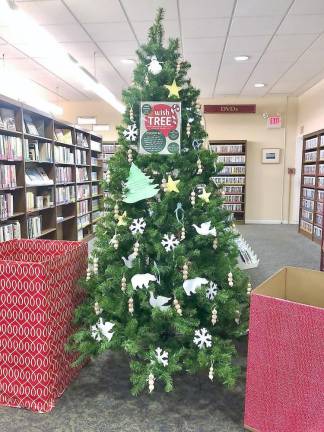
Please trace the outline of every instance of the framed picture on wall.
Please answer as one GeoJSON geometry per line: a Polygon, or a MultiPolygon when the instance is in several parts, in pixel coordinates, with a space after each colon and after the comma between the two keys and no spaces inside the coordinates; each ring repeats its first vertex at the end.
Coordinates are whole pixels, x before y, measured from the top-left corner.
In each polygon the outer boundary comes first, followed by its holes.
{"type": "Polygon", "coordinates": [[[265,164],[279,164],[280,162],[280,149],[278,148],[263,148],[262,151],[262,163],[265,164]]]}

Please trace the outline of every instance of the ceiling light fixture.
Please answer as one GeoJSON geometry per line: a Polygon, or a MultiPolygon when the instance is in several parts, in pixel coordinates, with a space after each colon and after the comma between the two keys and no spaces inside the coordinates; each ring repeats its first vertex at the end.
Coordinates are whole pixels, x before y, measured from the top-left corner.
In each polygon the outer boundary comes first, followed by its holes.
{"type": "Polygon", "coordinates": [[[20,50],[32,58],[37,57],[39,63],[58,76],[66,80],[73,80],[78,82],[84,88],[91,91],[104,100],[121,113],[125,112],[125,107],[108,88],[99,82],[71,56],[62,47],[53,36],[28,15],[17,7],[14,1],[0,1],[0,9],[1,25],[9,27],[9,31],[6,34],[6,40],[14,46],[20,44],[20,50]]]}
{"type": "Polygon", "coordinates": [[[95,126],[94,124],[92,129],[94,132],[98,132],[109,131],[110,129],[110,125],[108,124],[96,124],[95,126]]]}
{"type": "Polygon", "coordinates": [[[264,83],[256,83],[255,82],[254,87],[258,88],[262,88],[266,86],[265,85],[264,83]]]}
{"type": "Polygon", "coordinates": [[[249,56],[243,55],[239,55],[241,56],[236,56],[234,57],[235,61],[239,62],[243,62],[248,60],[249,58],[249,56]]]}
{"type": "Polygon", "coordinates": [[[125,64],[134,64],[135,62],[135,60],[133,59],[127,58],[129,59],[122,59],[121,62],[125,64]]]}
{"type": "Polygon", "coordinates": [[[77,117],[77,124],[80,125],[92,125],[96,124],[96,117],[89,116],[85,117],[79,117],[81,116],[77,117]]]}

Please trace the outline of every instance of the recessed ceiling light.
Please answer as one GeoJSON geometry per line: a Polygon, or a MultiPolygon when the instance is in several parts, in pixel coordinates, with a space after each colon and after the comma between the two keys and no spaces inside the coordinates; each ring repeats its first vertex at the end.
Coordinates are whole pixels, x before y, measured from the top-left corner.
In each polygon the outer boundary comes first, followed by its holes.
{"type": "Polygon", "coordinates": [[[249,56],[243,55],[239,55],[241,56],[236,56],[234,57],[235,61],[241,62],[246,61],[249,59],[249,56]]]}
{"type": "Polygon", "coordinates": [[[254,87],[259,88],[265,87],[265,84],[263,83],[256,83],[255,82],[254,87]]]}
{"type": "Polygon", "coordinates": [[[125,64],[134,64],[135,62],[135,60],[131,59],[122,59],[121,62],[125,64]]]}

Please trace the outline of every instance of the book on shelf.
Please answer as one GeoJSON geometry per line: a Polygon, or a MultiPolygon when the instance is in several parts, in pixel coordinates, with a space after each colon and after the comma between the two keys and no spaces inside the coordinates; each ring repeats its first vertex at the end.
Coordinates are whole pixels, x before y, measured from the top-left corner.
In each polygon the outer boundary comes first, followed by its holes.
{"type": "Polygon", "coordinates": [[[98,198],[94,198],[93,200],[92,198],[92,208],[93,212],[94,210],[98,210],[99,208],[99,200],[98,198]]]}
{"type": "Polygon", "coordinates": [[[226,164],[237,164],[241,163],[241,164],[245,163],[245,155],[233,155],[229,156],[218,156],[217,162],[220,162],[226,164]]]}
{"type": "Polygon", "coordinates": [[[37,193],[37,194],[31,191],[27,191],[26,194],[26,203],[27,211],[46,208],[54,205],[54,203],[52,197],[52,192],[53,191],[49,190],[48,191],[44,191],[41,193],[37,193]]]}
{"type": "Polygon", "coordinates": [[[67,163],[74,164],[74,156],[73,151],[69,148],[63,146],[57,145],[55,145],[54,148],[54,152],[55,162],[58,163],[67,163]]]}
{"type": "Polygon", "coordinates": [[[88,181],[89,180],[88,175],[87,168],[85,167],[76,167],[76,182],[88,181]]]}
{"type": "Polygon", "coordinates": [[[34,121],[31,115],[27,113],[24,113],[24,128],[27,134],[42,136],[45,134],[41,134],[39,130],[38,130],[34,121]]]}
{"type": "Polygon", "coordinates": [[[85,214],[87,215],[82,215],[77,218],[77,227],[78,231],[80,229],[86,228],[89,224],[90,226],[90,214],[85,214]]]}
{"type": "Polygon", "coordinates": [[[56,188],[56,203],[58,204],[62,204],[75,202],[75,188],[74,184],[69,186],[60,186],[56,188]]]}
{"type": "Polygon", "coordinates": [[[82,132],[78,131],[76,131],[76,144],[79,146],[87,148],[89,147],[88,144],[87,136],[82,132]]]}
{"type": "Polygon", "coordinates": [[[97,185],[92,185],[92,195],[98,195],[99,193],[99,186],[97,185]]]}
{"type": "Polygon", "coordinates": [[[95,221],[101,217],[102,216],[102,212],[98,210],[99,211],[94,211],[92,215],[92,220],[95,221]]]}
{"type": "Polygon", "coordinates": [[[5,160],[22,160],[22,139],[19,137],[14,137],[6,135],[0,134],[0,159],[5,160]]]}
{"type": "Polygon", "coordinates": [[[90,185],[88,184],[80,184],[82,185],[77,185],[77,199],[81,199],[90,197],[90,185]]]}
{"type": "Polygon", "coordinates": [[[98,166],[98,158],[94,157],[91,157],[91,165],[94,166],[98,166]]]}
{"type": "Polygon", "coordinates": [[[83,200],[78,202],[77,203],[77,212],[79,216],[80,216],[89,212],[88,200],[83,200]]]}
{"type": "Polygon", "coordinates": [[[243,151],[243,145],[239,144],[233,144],[229,145],[223,144],[216,144],[210,143],[210,149],[215,152],[218,153],[242,153],[243,151]]]}
{"type": "Polygon", "coordinates": [[[218,175],[227,174],[236,174],[240,175],[245,174],[245,166],[235,166],[229,165],[231,166],[224,166],[220,172],[219,171],[218,175]]]}
{"type": "Polygon", "coordinates": [[[51,162],[53,161],[52,154],[52,150],[51,143],[49,142],[40,142],[36,139],[26,139],[24,140],[25,150],[25,160],[28,161],[34,161],[51,162]]]}
{"type": "Polygon", "coordinates": [[[228,210],[233,212],[238,211],[242,211],[242,204],[223,203],[223,207],[228,210]]]}
{"type": "Polygon", "coordinates": [[[53,184],[53,180],[49,178],[45,170],[41,167],[26,167],[25,173],[25,177],[26,185],[29,186],[36,186],[51,185],[53,184]]]}
{"type": "Polygon", "coordinates": [[[42,216],[40,215],[36,216],[27,218],[27,234],[29,239],[36,238],[40,236],[42,231],[42,216]]]}
{"type": "Polygon", "coordinates": [[[17,186],[16,179],[16,166],[14,165],[7,165],[3,164],[1,165],[0,166],[0,188],[13,188],[17,186]]]}
{"type": "Polygon", "coordinates": [[[7,108],[0,108],[0,127],[12,131],[16,131],[15,111],[13,109],[7,108]]]}
{"type": "Polygon", "coordinates": [[[75,163],[78,164],[86,165],[87,163],[87,154],[86,150],[84,150],[76,149],[75,154],[75,163]]]}
{"type": "Polygon", "coordinates": [[[90,142],[90,147],[92,151],[101,152],[101,144],[102,143],[92,140],[90,142]]]}
{"type": "Polygon", "coordinates": [[[56,183],[68,183],[73,182],[72,169],[72,167],[65,167],[59,166],[61,167],[56,166],[55,168],[56,176],[56,183]]]}
{"type": "Polygon", "coordinates": [[[97,171],[92,171],[91,174],[91,180],[93,181],[97,181],[98,179],[97,171]]]}
{"type": "Polygon", "coordinates": [[[13,216],[13,195],[10,193],[6,193],[4,194],[0,194],[0,219],[3,220],[7,219],[9,217],[13,216]]]}
{"type": "Polygon", "coordinates": [[[66,144],[71,144],[73,143],[72,138],[72,132],[70,129],[56,128],[55,129],[55,140],[66,144]]]}
{"type": "Polygon", "coordinates": [[[20,239],[21,237],[21,229],[20,222],[16,220],[14,220],[9,223],[0,226],[0,242],[8,241],[11,240],[16,239],[20,239]]]}
{"type": "Polygon", "coordinates": [[[236,184],[240,185],[244,185],[245,183],[245,178],[244,176],[238,177],[234,177],[216,176],[211,178],[217,186],[218,185],[227,184],[236,185],[236,184]]]}

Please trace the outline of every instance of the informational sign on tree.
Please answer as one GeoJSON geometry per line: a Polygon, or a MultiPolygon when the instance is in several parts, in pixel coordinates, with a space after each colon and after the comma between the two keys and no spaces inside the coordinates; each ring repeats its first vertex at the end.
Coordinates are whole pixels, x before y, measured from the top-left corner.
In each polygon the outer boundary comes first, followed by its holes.
{"type": "Polygon", "coordinates": [[[139,153],[144,154],[171,154],[180,153],[181,117],[181,102],[141,102],[141,117],[140,130],[139,153]]]}

